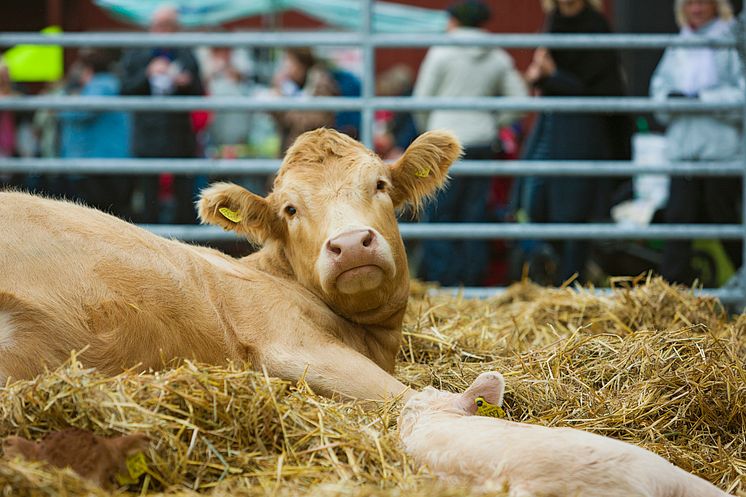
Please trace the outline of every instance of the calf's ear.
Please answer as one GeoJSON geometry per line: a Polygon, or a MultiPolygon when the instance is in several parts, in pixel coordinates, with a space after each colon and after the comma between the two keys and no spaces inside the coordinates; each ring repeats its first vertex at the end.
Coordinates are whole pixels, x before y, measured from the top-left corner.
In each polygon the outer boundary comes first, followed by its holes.
{"type": "Polygon", "coordinates": [[[280,221],[271,208],[267,199],[252,193],[240,186],[230,183],[216,183],[201,192],[200,197],[197,203],[198,214],[202,223],[218,225],[227,230],[232,230],[244,235],[254,244],[263,245],[268,239],[278,237],[280,232],[280,221]]]}
{"type": "Polygon", "coordinates": [[[471,414],[476,413],[476,406],[475,401],[477,397],[482,397],[491,404],[502,406],[505,386],[505,381],[503,375],[495,371],[489,372],[481,373],[464,392],[459,397],[457,402],[460,408],[471,414]]]}
{"type": "Polygon", "coordinates": [[[407,149],[400,159],[394,163],[391,170],[393,183],[392,198],[395,208],[399,209],[408,204],[417,212],[421,209],[423,203],[445,185],[448,178],[447,172],[452,163],[462,155],[462,148],[458,140],[452,133],[445,131],[430,131],[418,137],[407,149]]]}
{"type": "Polygon", "coordinates": [[[123,457],[128,457],[137,453],[146,451],[149,445],[150,441],[148,436],[142,433],[135,433],[131,434],[109,439],[110,444],[116,448],[123,457]]]}

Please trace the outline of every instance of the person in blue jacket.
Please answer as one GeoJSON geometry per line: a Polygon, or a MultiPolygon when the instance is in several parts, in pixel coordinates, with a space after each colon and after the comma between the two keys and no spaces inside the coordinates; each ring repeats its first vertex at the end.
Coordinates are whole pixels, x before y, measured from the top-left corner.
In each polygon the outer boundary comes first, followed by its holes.
{"type": "MultiPolygon", "coordinates": [[[[131,127],[129,115],[123,112],[67,111],[59,113],[60,127],[60,155],[65,158],[125,158],[130,156],[130,141],[131,127]]],[[[119,80],[112,68],[115,59],[110,51],[102,50],[87,50],[82,52],[72,85],[79,96],[117,96],[120,92],[119,80]]],[[[130,182],[126,176],[118,175],[90,175],[82,179],[80,190],[81,197],[90,205],[123,217],[129,217],[130,182]]]]}

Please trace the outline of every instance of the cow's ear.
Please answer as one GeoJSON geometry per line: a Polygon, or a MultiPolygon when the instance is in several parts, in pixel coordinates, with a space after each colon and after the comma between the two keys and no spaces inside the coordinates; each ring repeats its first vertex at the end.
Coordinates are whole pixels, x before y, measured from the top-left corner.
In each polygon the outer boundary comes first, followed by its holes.
{"type": "Polygon", "coordinates": [[[201,192],[197,206],[199,217],[202,223],[218,225],[227,230],[233,230],[244,235],[254,244],[262,245],[270,238],[278,238],[280,231],[280,223],[278,218],[272,210],[267,199],[252,193],[240,186],[230,183],[216,183],[201,192]]]}
{"type": "Polygon", "coordinates": [[[409,204],[415,212],[419,211],[424,201],[433,196],[448,180],[447,172],[452,163],[462,155],[462,147],[454,135],[445,131],[430,131],[418,137],[407,149],[400,159],[392,165],[392,176],[393,184],[392,199],[397,209],[409,204]]]}

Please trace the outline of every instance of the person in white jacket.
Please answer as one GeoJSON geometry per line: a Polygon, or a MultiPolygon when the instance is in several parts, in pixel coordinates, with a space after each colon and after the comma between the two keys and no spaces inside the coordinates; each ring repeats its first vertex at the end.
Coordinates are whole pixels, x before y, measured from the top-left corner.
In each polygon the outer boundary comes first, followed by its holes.
{"type": "MultiPolygon", "coordinates": [[[[704,102],[729,102],[742,101],[745,89],[742,64],[735,49],[670,47],[664,54],[651,80],[650,91],[652,98],[659,100],[678,98],[697,99],[704,102]]],[[[725,161],[734,159],[743,151],[739,110],[734,113],[721,113],[660,115],[658,120],[667,125],[666,156],[671,161],[725,161]]],[[[699,178],[674,176],[671,181],[669,198],[665,213],[666,223],[738,223],[740,219],[738,206],[741,198],[741,182],[731,178],[710,177],[699,178]]],[[[675,4],[676,19],[681,28],[680,36],[686,38],[698,36],[721,38],[733,36],[732,8],[728,0],[677,0],[675,4]]],[[[697,275],[691,264],[691,241],[670,241],[665,245],[661,274],[670,281],[691,284],[697,275]]],[[[742,257],[739,241],[722,243],[728,255],[737,268],[741,265],[742,257]]]]}
{"type": "MultiPolygon", "coordinates": [[[[504,50],[487,47],[444,46],[431,48],[422,63],[413,92],[414,97],[446,97],[527,96],[527,90],[522,76],[516,71],[512,58],[504,50]]],[[[439,110],[416,115],[420,130],[448,129],[454,133],[464,146],[466,159],[488,160],[496,158],[496,147],[499,128],[516,120],[520,115],[506,112],[498,113],[476,109],[470,110],[439,110]]],[[[420,277],[429,281],[437,281],[446,286],[459,285],[472,286],[481,283],[487,263],[489,246],[486,241],[455,242],[434,240],[423,243],[425,256],[420,277]]],[[[456,178],[429,208],[423,219],[432,222],[485,222],[490,182],[484,178],[456,178]]],[[[481,37],[486,32],[478,27],[490,20],[490,10],[481,0],[466,0],[455,3],[448,8],[449,19],[448,36],[463,39],[481,37]]]]}

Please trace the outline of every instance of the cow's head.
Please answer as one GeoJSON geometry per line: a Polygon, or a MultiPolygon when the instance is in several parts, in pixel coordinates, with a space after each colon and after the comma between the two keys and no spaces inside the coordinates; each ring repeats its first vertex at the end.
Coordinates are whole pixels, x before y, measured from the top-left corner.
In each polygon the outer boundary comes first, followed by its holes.
{"type": "Polygon", "coordinates": [[[219,183],[202,192],[198,207],[201,221],[237,231],[267,250],[276,250],[301,284],[319,296],[339,313],[358,322],[375,321],[392,300],[407,299],[409,275],[404,247],[397,225],[396,212],[408,205],[416,210],[445,183],[449,166],[461,155],[461,148],[457,140],[448,132],[429,132],[419,137],[396,163],[388,165],[356,140],[332,130],[320,129],[302,134],[288,151],[274,183],[274,189],[265,199],[233,184],[219,183]]]}

